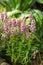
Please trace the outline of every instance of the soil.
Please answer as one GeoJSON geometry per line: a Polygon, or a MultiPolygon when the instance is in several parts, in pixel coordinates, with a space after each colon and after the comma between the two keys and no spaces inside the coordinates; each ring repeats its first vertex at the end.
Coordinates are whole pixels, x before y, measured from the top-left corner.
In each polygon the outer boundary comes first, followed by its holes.
{"type": "MultiPolygon", "coordinates": [[[[21,64],[17,62],[16,64],[15,64],[11,62],[11,58],[8,56],[4,56],[6,55],[0,57],[0,65],[21,65],[21,64]]],[[[32,59],[32,61],[31,65],[43,65],[43,62],[40,57],[40,53],[38,53],[35,58],[36,59],[32,59]]],[[[28,63],[27,65],[29,65],[28,63]]]]}

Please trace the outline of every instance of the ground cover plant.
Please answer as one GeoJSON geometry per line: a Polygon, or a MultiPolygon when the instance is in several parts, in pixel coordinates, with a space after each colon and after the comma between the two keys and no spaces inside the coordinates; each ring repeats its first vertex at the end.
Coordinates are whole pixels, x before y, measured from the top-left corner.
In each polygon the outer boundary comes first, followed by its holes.
{"type": "Polygon", "coordinates": [[[1,56],[7,56],[11,58],[11,60],[10,58],[11,62],[15,63],[13,64],[19,63],[23,65],[25,65],[29,64],[30,65],[33,59],[35,59],[38,53],[40,53],[40,56],[42,60],[43,58],[43,12],[38,10],[39,9],[31,9],[33,4],[37,1],[38,2],[42,4],[43,4],[43,1],[41,0],[42,1],[38,0],[39,1],[35,0],[22,0],[24,1],[20,0],[10,0],[12,1],[8,0],[4,0],[1,2],[0,3],[2,7],[0,8],[2,8],[0,12],[0,58],[1,56]],[[2,50],[6,51],[4,53],[4,55],[3,54],[2,50]]]}

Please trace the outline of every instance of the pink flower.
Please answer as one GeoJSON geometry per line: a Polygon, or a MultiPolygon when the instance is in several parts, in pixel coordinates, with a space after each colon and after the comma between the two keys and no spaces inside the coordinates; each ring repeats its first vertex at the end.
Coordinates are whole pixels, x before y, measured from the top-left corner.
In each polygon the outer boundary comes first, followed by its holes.
{"type": "Polygon", "coordinates": [[[22,24],[20,30],[21,33],[23,33],[23,31],[28,31],[28,25],[24,24],[22,24]]]}
{"type": "Polygon", "coordinates": [[[32,14],[29,14],[29,18],[32,18],[33,17],[32,14]]]}
{"type": "Polygon", "coordinates": [[[6,11],[4,14],[4,20],[5,22],[8,18],[6,11]]]}
{"type": "Polygon", "coordinates": [[[13,18],[12,23],[15,28],[17,26],[16,23],[16,19],[14,19],[13,18]]]}
{"type": "Polygon", "coordinates": [[[1,21],[2,19],[2,22],[6,21],[8,19],[6,11],[5,13],[1,13],[0,16],[1,21]]]}
{"type": "Polygon", "coordinates": [[[6,24],[4,24],[4,31],[7,31],[8,29],[8,25],[6,24]]]}
{"type": "Polygon", "coordinates": [[[11,32],[12,35],[14,33],[14,29],[12,29],[11,32]]]}
{"type": "Polygon", "coordinates": [[[30,37],[30,33],[28,32],[26,32],[26,38],[29,39],[30,37]]]}
{"type": "Polygon", "coordinates": [[[30,21],[32,21],[33,16],[32,15],[31,13],[29,16],[30,21]]]}
{"type": "Polygon", "coordinates": [[[12,24],[12,19],[8,19],[8,24],[11,28],[12,24]]]}
{"type": "Polygon", "coordinates": [[[25,30],[28,31],[28,25],[25,25],[25,30]]]}
{"type": "Polygon", "coordinates": [[[1,12],[0,15],[0,21],[2,19],[1,16],[1,12]]]}
{"type": "Polygon", "coordinates": [[[22,33],[25,29],[25,24],[22,24],[21,27],[21,28],[22,33]]]}
{"type": "Polygon", "coordinates": [[[21,25],[20,24],[20,20],[17,20],[16,23],[17,26],[21,25]]]}
{"type": "Polygon", "coordinates": [[[3,15],[2,12],[0,17],[3,23],[4,20],[4,14],[3,15]]]}
{"type": "Polygon", "coordinates": [[[35,20],[32,20],[31,25],[36,25],[35,20]]]}
{"type": "Polygon", "coordinates": [[[35,20],[32,20],[31,22],[30,31],[35,32],[36,32],[36,25],[35,20]]]}

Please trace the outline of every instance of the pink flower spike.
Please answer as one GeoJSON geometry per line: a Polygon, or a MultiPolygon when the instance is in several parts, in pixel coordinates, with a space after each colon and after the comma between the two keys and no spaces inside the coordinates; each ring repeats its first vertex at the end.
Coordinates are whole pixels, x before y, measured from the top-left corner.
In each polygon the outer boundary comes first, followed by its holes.
{"type": "Polygon", "coordinates": [[[31,23],[33,17],[32,14],[29,14],[29,17],[31,23]]]}
{"type": "Polygon", "coordinates": [[[0,18],[2,21],[3,22],[4,22],[8,19],[6,11],[5,13],[1,13],[0,18]]]}
{"type": "Polygon", "coordinates": [[[28,25],[25,25],[25,30],[28,31],[28,25]]]}
{"type": "Polygon", "coordinates": [[[18,26],[16,24],[16,19],[13,19],[12,23],[14,26],[14,27],[18,26]]]}
{"type": "Polygon", "coordinates": [[[29,39],[30,37],[30,33],[28,32],[26,32],[26,38],[29,39]]]}
{"type": "Polygon", "coordinates": [[[8,29],[8,25],[6,24],[4,24],[4,31],[7,31],[8,29]]]}
{"type": "Polygon", "coordinates": [[[35,32],[36,32],[36,24],[34,20],[31,21],[30,31],[35,32]]]}
{"type": "Polygon", "coordinates": [[[36,25],[35,20],[32,20],[31,23],[31,25],[36,25]]]}
{"type": "Polygon", "coordinates": [[[4,14],[4,20],[7,20],[8,18],[6,11],[4,14]]]}
{"type": "Polygon", "coordinates": [[[4,20],[4,14],[1,13],[1,19],[3,23],[4,20]]]}
{"type": "Polygon", "coordinates": [[[32,14],[29,14],[29,18],[33,18],[32,14]]]}
{"type": "Polygon", "coordinates": [[[21,25],[20,24],[20,20],[17,20],[16,23],[17,26],[21,25]]]}
{"type": "Polygon", "coordinates": [[[12,24],[12,19],[10,19],[12,18],[8,19],[8,24],[11,28],[12,24]]]}
{"type": "Polygon", "coordinates": [[[2,19],[1,16],[1,12],[0,15],[0,21],[2,19]]]}
{"type": "Polygon", "coordinates": [[[24,31],[25,29],[25,24],[21,25],[21,31],[24,31]]]}

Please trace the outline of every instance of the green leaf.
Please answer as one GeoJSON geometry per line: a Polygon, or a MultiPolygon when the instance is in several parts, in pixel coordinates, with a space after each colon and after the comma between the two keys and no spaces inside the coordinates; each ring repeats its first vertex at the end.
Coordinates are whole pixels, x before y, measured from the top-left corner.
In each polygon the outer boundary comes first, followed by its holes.
{"type": "Polygon", "coordinates": [[[36,0],[37,2],[43,4],[43,0],[36,0]]]}
{"type": "Polygon", "coordinates": [[[22,0],[24,1],[20,0],[4,0],[1,2],[2,6],[5,6],[7,11],[11,10],[9,11],[16,9],[18,9],[22,11],[26,10],[32,6],[33,4],[33,2],[34,4],[36,0],[22,0]]]}
{"type": "Polygon", "coordinates": [[[10,11],[11,9],[11,8],[10,4],[6,1],[1,1],[3,2],[0,2],[1,5],[6,8],[7,11],[10,11]]]}

